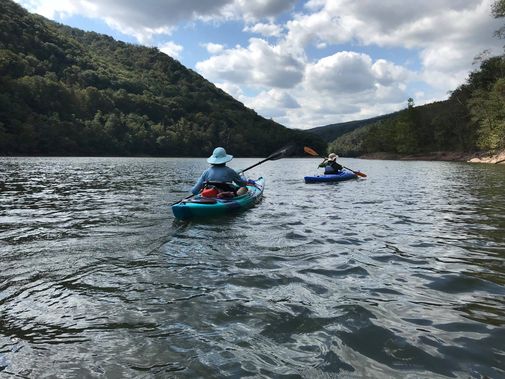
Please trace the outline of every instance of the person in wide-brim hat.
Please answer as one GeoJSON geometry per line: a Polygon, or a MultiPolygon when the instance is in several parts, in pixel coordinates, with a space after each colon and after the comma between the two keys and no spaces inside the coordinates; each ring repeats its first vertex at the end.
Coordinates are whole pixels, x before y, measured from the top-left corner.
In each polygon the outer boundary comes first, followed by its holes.
{"type": "Polygon", "coordinates": [[[328,157],[325,159],[328,161],[336,161],[336,160],[338,157],[339,156],[334,153],[330,153],[328,157]]]}
{"type": "Polygon", "coordinates": [[[226,163],[233,159],[233,155],[227,154],[226,150],[222,147],[216,147],[212,154],[206,161],[212,165],[208,169],[204,171],[192,189],[191,192],[196,195],[209,183],[222,190],[234,192],[237,196],[247,192],[247,183],[236,171],[231,168],[226,166],[226,163]]]}
{"type": "Polygon", "coordinates": [[[233,155],[231,155],[227,154],[225,149],[221,147],[216,147],[218,148],[215,148],[212,154],[207,160],[208,163],[213,164],[224,164],[232,160],[233,159],[233,155]]]}
{"type": "Polygon", "coordinates": [[[327,158],[324,159],[322,163],[317,167],[321,168],[325,168],[324,174],[326,175],[339,173],[343,168],[340,164],[336,162],[338,155],[334,153],[330,153],[327,158]]]}

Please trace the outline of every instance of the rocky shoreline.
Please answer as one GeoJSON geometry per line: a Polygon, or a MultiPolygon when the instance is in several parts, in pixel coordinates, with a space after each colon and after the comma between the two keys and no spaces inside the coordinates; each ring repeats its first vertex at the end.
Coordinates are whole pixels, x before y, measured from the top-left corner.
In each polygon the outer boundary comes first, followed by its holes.
{"type": "Polygon", "coordinates": [[[437,161],[448,161],[463,162],[478,163],[501,164],[505,164],[505,150],[497,152],[475,152],[471,153],[467,152],[457,152],[441,151],[428,153],[405,155],[382,152],[367,154],[358,157],[364,159],[400,160],[414,160],[437,161]]]}

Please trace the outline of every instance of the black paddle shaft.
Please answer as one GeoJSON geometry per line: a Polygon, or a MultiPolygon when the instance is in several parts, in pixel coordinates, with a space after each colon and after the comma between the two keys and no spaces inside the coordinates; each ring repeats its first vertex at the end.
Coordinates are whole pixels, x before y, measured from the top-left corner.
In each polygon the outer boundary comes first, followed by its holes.
{"type": "MultiPolygon", "coordinates": [[[[269,157],[253,165],[242,170],[241,169],[241,173],[242,173],[255,167],[269,160],[275,159],[274,158],[274,156],[270,157],[269,157]]],[[[278,153],[279,155],[282,153],[278,153]]]]}

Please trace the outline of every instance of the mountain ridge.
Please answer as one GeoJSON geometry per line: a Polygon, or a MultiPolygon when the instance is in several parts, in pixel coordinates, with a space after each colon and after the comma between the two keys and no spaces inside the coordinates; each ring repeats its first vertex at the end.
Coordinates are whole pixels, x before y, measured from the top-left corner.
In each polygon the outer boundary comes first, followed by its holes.
{"type": "Polygon", "coordinates": [[[391,118],[396,116],[400,112],[391,112],[393,113],[386,114],[365,119],[355,120],[315,127],[307,130],[308,131],[315,134],[319,136],[328,143],[333,141],[337,138],[356,129],[360,128],[367,125],[372,124],[385,119],[391,118]]]}
{"type": "Polygon", "coordinates": [[[215,146],[222,145],[238,156],[256,156],[267,155],[289,142],[301,144],[314,144],[322,148],[324,142],[308,132],[293,130],[260,116],[192,70],[155,48],[125,43],[106,35],[84,31],[54,22],[30,13],[11,0],[5,0],[0,3],[0,142],[0,155],[103,155],[204,156],[209,154],[215,146]]]}

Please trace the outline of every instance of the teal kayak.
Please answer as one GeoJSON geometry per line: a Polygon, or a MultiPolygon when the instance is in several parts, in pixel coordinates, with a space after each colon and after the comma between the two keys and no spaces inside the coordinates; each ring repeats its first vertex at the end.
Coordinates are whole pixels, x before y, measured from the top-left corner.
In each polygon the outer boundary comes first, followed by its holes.
{"type": "Polygon", "coordinates": [[[179,203],[172,205],[172,210],[174,215],[177,219],[208,218],[227,214],[251,208],[260,200],[263,193],[264,185],[264,178],[261,177],[255,181],[254,185],[247,185],[248,192],[243,195],[225,199],[204,197],[197,195],[191,199],[184,200],[179,203]]]}

